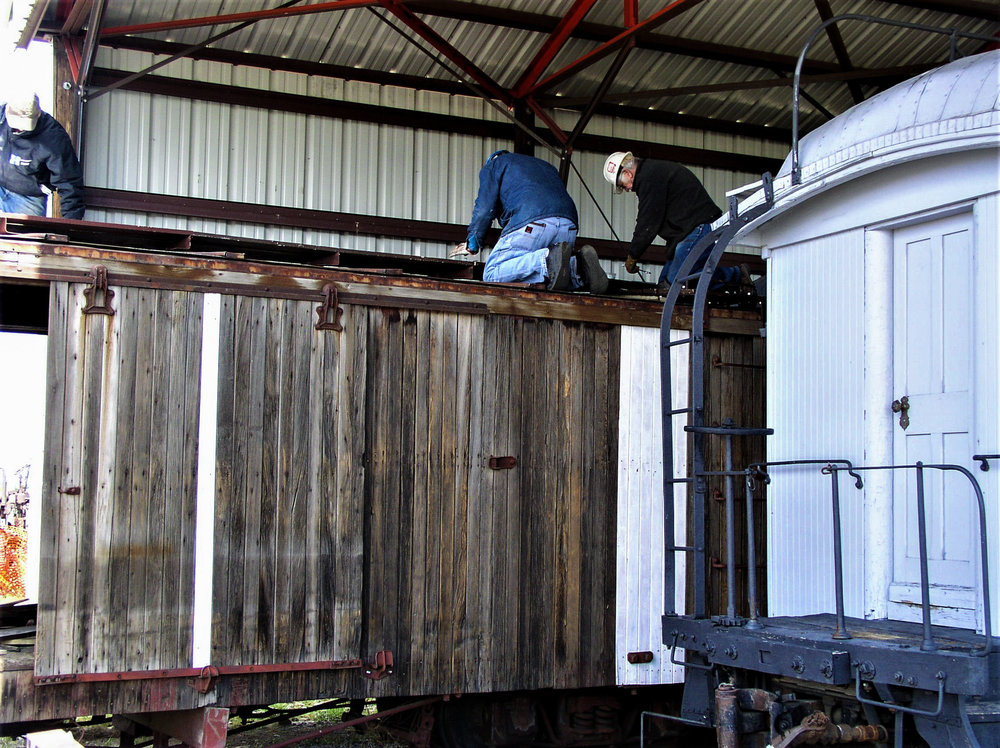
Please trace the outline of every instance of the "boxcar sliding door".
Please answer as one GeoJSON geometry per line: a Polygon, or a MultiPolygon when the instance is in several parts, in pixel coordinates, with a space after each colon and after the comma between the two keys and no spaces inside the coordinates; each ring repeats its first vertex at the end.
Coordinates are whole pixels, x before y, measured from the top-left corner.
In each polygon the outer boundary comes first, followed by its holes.
{"type": "Polygon", "coordinates": [[[191,655],[196,459],[201,333],[201,294],[118,286],[106,299],[95,298],[87,284],[55,282],[50,291],[49,333],[36,674],[96,673],[190,666],[191,655]],[[98,309],[84,311],[92,301],[98,309]]]}
{"type": "Polygon", "coordinates": [[[364,511],[365,371],[367,317],[363,308],[343,307],[342,330],[316,329],[316,302],[225,295],[208,299],[207,310],[218,299],[217,422],[214,560],[212,579],[212,662],[232,665],[285,664],[361,657],[361,612],[364,511]]]}
{"type": "Polygon", "coordinates": [[[364,399],[365,314],[345,313],[343,331],[316,328],[316,302],[113,286],[104,309],[86,313],[88,284],[53,283],[51,290],[44,482],[36,675],[138,671],[218,665],[283,664],[360,657],[363,502],[364,399]]]}

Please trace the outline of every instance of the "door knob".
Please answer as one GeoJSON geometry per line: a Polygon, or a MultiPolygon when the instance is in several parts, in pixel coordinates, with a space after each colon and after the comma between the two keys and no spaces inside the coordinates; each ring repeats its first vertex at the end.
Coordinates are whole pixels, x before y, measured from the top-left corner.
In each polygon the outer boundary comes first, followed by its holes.
{"type": "Polygon", "coordinates": [[[900,427],[904,430],[908,427],[909,423],[908,412],[910,406],[908,396],[904,396],[901,398],[893,401],[891,408],[893,413],[900,413],[899,422],[900,427]]]}

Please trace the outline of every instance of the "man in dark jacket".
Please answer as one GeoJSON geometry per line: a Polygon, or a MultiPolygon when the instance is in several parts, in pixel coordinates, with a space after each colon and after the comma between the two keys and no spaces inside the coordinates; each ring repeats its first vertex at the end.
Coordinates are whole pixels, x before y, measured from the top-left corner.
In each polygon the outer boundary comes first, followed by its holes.
{"type": "MultiPolygon", "coordinates": [[[[624,268],[631,273],[638,272],[637,261],[658,235],[665,240],[667,261],[659,277],[659,285],[672,283],[689,252],[703,236],[711,231],[711,223],[720,217],[722,213],[695,175],[683,165],[667,161],[635,158],[631,152],[615,152],[605,161],[604,177],[615,187],[615,192],[634,191],[639,199],[636,224],[624,268]]],[[[741,272],[739,268],[719,267],[713,275],[713,286],[741,282],[741,272]]],[[[705,263],[696,263],[695,272],[705,263]]]]}
{"type": "Polygon", "coordinates": [[[2,212],[45,216],[47,196],[53,192],[59,192],[62,217],[81,219],[85,211],[82,170],[68,134],[54,118],[39,109],[38,96],[32,92],[13,96],[0,109],[0,206],[2,212]]]}
{"type": "Polygon", "coordinates": [[[545,283],[549,290],[575,289],[585,286],[593,293],[603,293],[609,284],[594,249],[586,244],[574,257],[574,248],[578,224],[577,209],[554,166],[537,158],[502,150],[491,154],[480,171],[478,191],[466,241],[451,252],[452,257],[479,252],[494,218],[501,225],[501,235],[485,264],[483,280],[493,282],[545,283]]]}

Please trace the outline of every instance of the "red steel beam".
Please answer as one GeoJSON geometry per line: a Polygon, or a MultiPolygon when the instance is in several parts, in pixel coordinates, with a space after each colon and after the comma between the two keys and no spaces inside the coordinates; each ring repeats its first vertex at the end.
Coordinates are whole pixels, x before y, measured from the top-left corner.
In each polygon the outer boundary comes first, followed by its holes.
{"type": "Polygon", "coordinates": [[[508,106],[512,106],[514,102],[514,97],[473,63],[418,17],[400,0],[381,0],[381,5],[420,36],[464,72],[469,75],[493,97],[501,101],[508,106]]]}
{"type": "Polygon", "coordinates": [[[187,19],[181,19],[128,26],[110,27],[103,30],[101,34],[102,38],[125,35],[208,26],[231,23],[297,16],[331,11],[374,6],[379,4],[378,0],[331,0],[331,1],[304,6],[254,11],[187,19]]]}
{"type": "Polygon", "coordinates": [[[74,83],[80,85],[80,74],[82,59],[82,41],[79,37],[73,36],[63,37],[65,51],[67,56],[67,60],[74,83]]]}
{"type": "Polygon", "coordinates": [[[533,94],[549,88],[573,74],[593,64],[616,50],[629,39],[644,31],[651,29],[673,18],[690,9],[704,0],[676,0],[669,5],[643,21],[637,23],[564,68],[533,86],[528,93],[533,94]]]}
{"type": "Polygon", "coordinates": [[[568,143],[569,137],[548,114],[534,98],[529,96],[523,100],[527,105],[549,129],[557,139],[561,145],[565,146],[568,143]]]}
{"type": "Polygon", "coordinates": [[[526,71],[512,89],[513,96],[518,99],[522,98],[536,82],[592,7],[596,0],[576,0],[573,5],[566,14],[559,22],[528,67],[526,71]]]}
{"type": "Polygon", "coordinates": [[[630,28],[638,23],[638,0],[623,0],[624,5],[623,14],[625,28],[630,28]]]}

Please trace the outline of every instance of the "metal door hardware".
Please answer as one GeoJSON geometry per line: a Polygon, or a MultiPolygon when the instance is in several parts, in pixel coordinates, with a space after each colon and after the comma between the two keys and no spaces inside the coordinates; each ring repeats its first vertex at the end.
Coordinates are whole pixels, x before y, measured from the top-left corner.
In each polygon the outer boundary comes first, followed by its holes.
{"type": "Polygon", "coordinates": [[[92,271],[93,285],[83,290],[87,303],[82,310],[86,314],[95,314],[114,315],[114,311],[110,305],[116,292],[108,288],[107,268],[98,264],[92,271]]]}
{"type": "Polygon", "coordinates": [[[904,395],[902,398],[893,401],[891,408],[893,413],[900,413],[899,423],[900,427],[904,430],[908,427],[909,423],[908,411],[910,406],[908,396],[904,395]]]}
{"type": "Polygon", "coordinates": [[[316,309],[318,320],[315,326],[315,330],[328,330],[340,332],[343,328],[340,322],[340,317],[343,311],[338,305],[338,297],[336,287],[332,284],[327,284],[322,288],[324,300],[316,309]],[[329,318],[332,311],[332,319],[329,318]]]}

